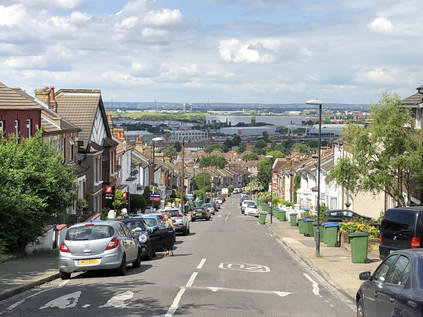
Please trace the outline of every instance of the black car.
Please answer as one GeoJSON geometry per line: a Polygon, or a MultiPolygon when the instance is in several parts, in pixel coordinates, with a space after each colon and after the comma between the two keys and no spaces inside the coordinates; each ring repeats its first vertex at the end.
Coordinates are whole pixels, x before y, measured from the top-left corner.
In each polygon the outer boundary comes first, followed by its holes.
{"type": "Polygon", "coordinates": [[[400,249],[421,248],[423,247],[423,206],[419,205],[399,207],[388,209],[385,213],[380,226],[380,234],[379,257],[382,259],[386,258],[389,254],[400,249]]]}
{"type": "Polygon", "coordinates": [[[201,219],[210,220],[211,216],[211,214],[209,210],[205,207],[195,207],[191,214],[191,221],[193,222],[199,219],[201,219]]]}
{"type": "Polygon", "coordinates": [[[175,235],[175,231],[171,228],[165,227],[164,222],[163,215],[159,214],[150,214],[146,215],[143,215],[142,218],[148,227],[150,227],[152,232],[150,234],[150,241],[153,251],[163,251],[168,247],[173,246],[176,240],[175,235]]]}
{"type": "Polygon", "coordinates": [[[141,258],[150,260],[151,258],[156,256],[155,249],[151,245],[151,241],[150,237],[151,231],[149,227],[147,226],[142,218],[123,218],[117,220],[124,223],[131,231],[133,235],[141,246],[141,258]]]}
{"type": "Polygon", "coordinates": [[[365,280],[359,289],[356,295],[357,316],[423,316],[423,249],[407,250],[399,250],[387,257],[375,271],[373,275],[369,272],[364,272],[360,274],[360,280],[365,280]]]}
{"type": "Polygon", "coordinates": [[[329,222],[341,222],[346,220],[359,219],[371,220],[371,218],[360,215],[350,210],[344,209],[334,209],[332,210],[327,210],[326,213],[326,221],[329,222]]]}

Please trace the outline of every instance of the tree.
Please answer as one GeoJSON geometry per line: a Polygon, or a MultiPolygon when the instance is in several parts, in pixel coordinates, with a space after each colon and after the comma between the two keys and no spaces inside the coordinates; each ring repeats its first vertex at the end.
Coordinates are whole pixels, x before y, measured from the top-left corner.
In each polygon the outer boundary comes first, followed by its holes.
{"type": "Polygon", "coordinates": [[[255,153],[249,153],[251,154],[246,154],[241,158],[246,161],[258,160],[258,155],[255,153]]]}
{"type": "Polygon", "coordinates": [[[62,164],[63,159],[57,148],[49,143],[43,142],[41,129],[34,137],[27,139],[23,138],[18,141],[12,134],[7,138],[1,138],[0,144],[0,238],[11,252],[22,251],[28,243],[36,241],[37,237],[43,234],[43,223],[55,224],[60,223],[67,218],[67,209],[75,199],[75,177],[72,171],[73,167],[62,164]]]}
{"type": "Polygon", "coordinates": [[[116,214],[120,214],[121,210],[126,207],[128,206],[128,204],[127,200],[123,198],[123,193],[122,191],[118,189],[115,193],[115,198],[113,204],[114,209],[116,213],[116,214]]]}
{"type": "Polygon", "coordinates": [[[225,158],[223,157],[211,155],[211,156],[202,157],[200,160],[200,167],[216,166],[222,169],[227,165],[227,162],[225,158]]]}
{"type": "Polygon", "coordinates": [[[268,188],[269,185],[271,180],[271,171],[274,160],[274,158],[270,158],[266,157],[258,163],[258,168],[257,179],[263,188],[268,188]]]}
{"type": "Polygon", "coordinates": [[[168,145],[163,151],[164,156],[169,157],[171,163],[173,163],[174,158],[176,158],[178,153],[174,146],[168,145]]]}
{"type": "Polygon", "coordinates": [[[336,185],[340,185],[344,187],[347,191],[347,197],[349,197],[349,193],[355,193],[358,187],[359,179],[359,172],[356,167],[353,163],[351,159],[347,157],[343,157],[338,159],[337,163],[331,169],[327,178],[327,182],[335,181],[336,185]]]}
{"type": "MultiPolygon", "coordinates": [[[[400,97],[396,94],[389,94],[384,92],[380,101],[372,105],[370,114],[371,122],[369,129],[355,125],[350,125],[341,136],[352,148],[353,157],[349,167],[345,161],[340,161],[341,166],[333,167],[334,175],[338,174],[335,169],[348,169],[353,175],[349,176],[354,181],[354,176],[357,180],[355,190],[370,191],[374,193],[385,191],[400,205],[409,204],[415,187],[422,189],[423,181],[423,148],[421,143],[422,131],[413,127],[411,123],[411,114],[409,110],[400,106],[400,97]]],[[[334,178],[339,183],[345,182],[339,176],[334,178]]]]}
{"type": "Polygon", "coordinates": [[[240,143],[239,145],[238,152],[239,154],[244,153],[247,149],[247,145],[244,143],[240,143]]]}
{"type": "Polygon", "coordinates": [[[267,155],[271,155],[272,156],[276,159],[277,158],[283,158],[284,156],[284,155],[281,151],[275,150],[273,151],[271,151],[267,153],[267,155]]]}
{"type": "Polygon", "coordinates": [[[143,195],[135,194],[131,194],[130,197],[130,208],[129,213],[131,214],[135,214],[139,211],[144,212],[146,207],[146,201],[143,195]]]}
{"type": "Polygon", "coordinates": [[[178,153],[182,150],[182,146],[180,142],[178,141],[176,141],[173,147],[175,148],[178,153]]]}

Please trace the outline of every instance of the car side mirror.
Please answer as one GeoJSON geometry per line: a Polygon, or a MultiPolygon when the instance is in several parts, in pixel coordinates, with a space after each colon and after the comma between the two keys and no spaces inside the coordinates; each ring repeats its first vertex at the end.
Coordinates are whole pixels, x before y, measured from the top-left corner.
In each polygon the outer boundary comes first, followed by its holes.
{"type": "Polygon", "coordinates": [[[368,272],[363,272],[359,274],[359,279],[362,280],[369,280],[371,276],[371,272],[367,271],[368,272]]]}

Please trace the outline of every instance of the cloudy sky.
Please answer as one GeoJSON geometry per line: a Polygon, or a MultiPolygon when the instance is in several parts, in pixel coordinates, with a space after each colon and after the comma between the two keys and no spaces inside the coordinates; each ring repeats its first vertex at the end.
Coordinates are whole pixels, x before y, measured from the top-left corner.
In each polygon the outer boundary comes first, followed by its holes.
{"type": "Polygon", "coordinates": [[[422,23],[423,1],[411,0],[223,0],[1,0],[0,5],[0,81],[10,87],[20,87],[32,95],[34,89],[44,87],[101,89],[104,101],[209,102],[278,103],[299,103],[316,98],[328,103],[344,103],[365,104],[378,101],[383,90],[397,93],[404,98],[416,92],[415,88],[423,84],[423,58],[422,23]]]}

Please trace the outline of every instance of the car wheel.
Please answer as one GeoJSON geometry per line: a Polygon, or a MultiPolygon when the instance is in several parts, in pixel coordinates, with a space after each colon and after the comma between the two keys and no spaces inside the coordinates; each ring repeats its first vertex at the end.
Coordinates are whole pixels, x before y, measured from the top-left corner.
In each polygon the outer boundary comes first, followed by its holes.
{"type": "Polygon", "coordinates": [[[137,256],[136,260],[132,263],[133,268],[139,268],[141,265],[141,257],[140,252],[139,250],[137,256]]]}
{"type": "Polygon", "coordinates": [[[183,235],[186,236],[188,235],[188,231],[187,227],[186,227],[183,232],[183,235]]]}
{"type": "Polygon", "coordinates": [[[364,317],[364,314],[363,303],[362,299],[360,299],[357,304],[357,317],[364,317]]]}
{"type": "Polygon", "coordinates": [[[195,218],[192,218],[191,221],[194,222],[195,222],[195,218]]]}
{"type": "Polygon", "coordinates": [[[60,277],[63,281],[64,280],[70,279],[71,275],[71,273],[68,273],[60,271],[60,277]]]}
{"type": "Polygon", "coordinates": [[[187,233],[189,234],[190,233],[190,229],[188,225],[187,233]]]}
{"type": "Polygon", "coordinates": [[[116,271],[118,275],[122,276],[126,275],[127,268],[126,267],[126,256],[124,253],[122,259],[120,266],[119,266],[116,271]]]}

